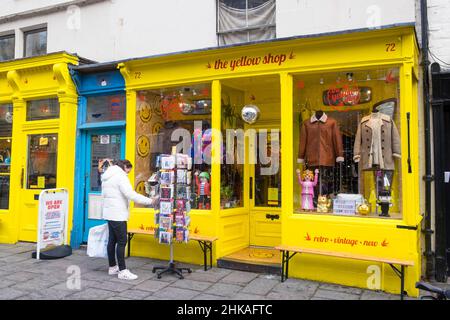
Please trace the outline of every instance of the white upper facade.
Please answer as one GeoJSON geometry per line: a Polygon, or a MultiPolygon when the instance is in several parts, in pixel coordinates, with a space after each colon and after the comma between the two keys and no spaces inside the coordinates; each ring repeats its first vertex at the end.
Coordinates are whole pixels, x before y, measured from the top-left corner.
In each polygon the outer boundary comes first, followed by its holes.
{"type": "MultiPolygon", "coordinates": [[[[218,47],[216,0],[166,0],[162,1],[136,0],[0,0],[0,36],[15,34],[15,59],[24,57],[24,40],[23,33],[34,28],[47,27],[47,52],[67,51],[98,62],[112,61],[137,57],[214,47],[218,47]]],[[[416,22],[416,0],[276,0],[276,37],[279,38],[375,28],[416,22]]]]}

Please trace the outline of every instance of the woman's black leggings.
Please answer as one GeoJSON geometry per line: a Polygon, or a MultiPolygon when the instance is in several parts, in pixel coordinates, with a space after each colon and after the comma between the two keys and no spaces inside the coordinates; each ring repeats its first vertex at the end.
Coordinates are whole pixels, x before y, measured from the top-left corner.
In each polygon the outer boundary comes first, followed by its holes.
{"type": "Polygon", "coordinates": [[[107,249],[109,262],[109,266],[112,267],[117,265],[116,260],[116,254],[117,256],[117,260],[120,271],[126,269],[125,260],[125,249],[127,242],[127,221],[108,221],[109,233],[109,238],[108,245],[107,249]]]}

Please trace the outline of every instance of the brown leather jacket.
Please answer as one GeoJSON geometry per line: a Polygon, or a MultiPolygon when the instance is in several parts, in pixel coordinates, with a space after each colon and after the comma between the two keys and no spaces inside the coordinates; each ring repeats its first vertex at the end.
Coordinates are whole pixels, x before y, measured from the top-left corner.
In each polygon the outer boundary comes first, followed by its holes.
{"type": "Polygon", "coordinates": [[[341,133],[340,132],[339,127],[335,119],[329,117],[324,113],[320,119],[317,119],[314,114],[310,119],[304,121],[301,127],[298,158],[300,163],[306,162],[307,166],[328,166],[333,167],[336,162],[344,162],[344,153],[341,133]]]}

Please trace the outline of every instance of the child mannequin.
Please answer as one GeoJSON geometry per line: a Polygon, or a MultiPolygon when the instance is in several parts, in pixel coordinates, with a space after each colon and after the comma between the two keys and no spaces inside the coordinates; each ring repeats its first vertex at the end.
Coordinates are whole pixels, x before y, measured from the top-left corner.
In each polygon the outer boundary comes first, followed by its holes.
{"type": "Polygon", "coordinates": [[[302,186],[302,210],[310,211],[315,209],[313,201],[314,195],[314,188],[317,184],[319,171],[318,169],[315,170],[315,174],[313,176],[313,172],[309,170],[305,170],[302,175],[301,172],[298,168],[296,171],[298,179],[298,183],[302,186]]]}

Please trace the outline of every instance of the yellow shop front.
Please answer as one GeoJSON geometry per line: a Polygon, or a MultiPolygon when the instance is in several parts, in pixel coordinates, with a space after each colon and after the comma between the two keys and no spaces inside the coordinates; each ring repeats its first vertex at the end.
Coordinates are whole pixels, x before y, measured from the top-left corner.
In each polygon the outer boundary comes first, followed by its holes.
{"type": "MultiPolygon", "coordinates": [[[[190,234],[218,237],[213,250],[213,262],[220,267],[220,261],[242,251],[246,263],[257,264],[267,258],[273,259],[267,264],[280,264],[280,253],[273,248],[280,244],[339,253],[414,261],[406,270],[405,289],[409,295],[418,295],[413,285],[420,277],[420,227],[418,129],[419,118],[417,105],[418,51],[413,27],[406,27],[305,38],[283,39],[263,43],[136,59],[119,63],[119,68],[126,81],[127,101],[127,135],[126,156],[136,165],[130,176],[137,190],[145,194],[147,181],[156,171],[158,158],[161,154],[170,153],[173,148],[193,156],[193,172],[206,177],[208,189],[192,182],[190,234]]],[[[290,263],[290,276],[398,293],[399,280],[388,264],[303,254],[293,258],[290,263]]],[[[144,236],[136,235],[131,254],[164,259],[169,257],[168,247],[144,236]]],[[[153,210],[133,206],[128,228],[156,229],[153,210]]],[[[201,264],[203,257],[196,243],[192,241],[186,244],[175,244],[175,260],[201,264]]]]}
{"type": "MultiPolygon", "coordinates": [[[[69,192],[69,200],[72,204],[73,194],[73,181],[75,166],[75,135],[77,108],[77,92],[69,74],[68,64],[78,65],[80,58],[64,53],[57,53],[36,57],[0,63],[0,171],[1,187],[0,196],[1,200],[0,215],[0,243],[14,243],[18,241],[37,242],[37,234],[39,194],[43,189],[66,188],[69,192]]],[[[72,205],[69,205],[69,230],[72,226],[72,205]]]]}

